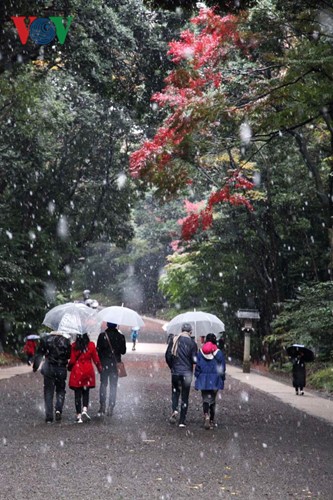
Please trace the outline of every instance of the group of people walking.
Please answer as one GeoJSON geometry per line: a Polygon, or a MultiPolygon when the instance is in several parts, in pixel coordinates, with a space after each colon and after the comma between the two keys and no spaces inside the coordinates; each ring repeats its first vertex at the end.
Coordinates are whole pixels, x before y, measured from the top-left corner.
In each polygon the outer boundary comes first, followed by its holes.
{"type": "MultiPolygon", "coordinates": [[[[202,397],[203,420],[205,429],[212,429],[216,425],[215,420],[216,397],[219,390],[224,390],[226,366],[221,339],[217,340],[215,334],[210,333],[204,338],[202,347],[198,350],[197,345],[193,338],[191,325],[184,323],[180,335],[170,336],[165,356],[166,361],[171,371],[172,397],[172,413],[169,420],[172,425],[178,423],[179,427],[186,427],[186,419],[189,403],[189,397],[193,374],[195,378],[195,389],[200,390],[202,397]],[[181,398],[180,409],[178,403],[181,398]]],[[[306,376],[305,357],[302,349],[298,349],[292,357],[292,380],[296,395],[304,396],[304,388],[306,384],[306,376]]]]}
{"type": "MultiPolygon", "coordinates": [[[[116,404],[118,381],[118,365],[121,361],[121,356],[126,353],[126,339],[114,323],[107,323],[107,329],[99,334],[96,346],[89,338],[87,333],[77,334],[75,341],[71,344],[71,337],[65,333],[54,331],[41,338],[35,354],[26,349],[29,364],[33,364],[33,371],[36,372],[44,358],[41,370],[44,380],[45,422],[61,421],[66,391],[67,372],[70,371],[68,387],[74,391],[74,401],[77,423],[82,423],[91,419],[88,412],[90,389],[96,387],[95,366],[100,374],[99,403],[98,416],[112,415],[116,404]]],[[[172,397],[171,395],[172,412],[169,420],[171,424],[176,424],[180,427],[186,427],[186,420],[189,404],[189,398],[193,375],[195,379],[195,389],[201,391],[204,428],[208,430],[216,426],[215,419],[216,399],[218,391],[224,389],[226,366],[224,354],[214,333],[207,334],[200,349],[192,336],[191,324],[183,323],[180,334],[169,337],[165,358],[171,372],[172,397]]],[[[303,395],[306,381],[305,362],[301,351],[293,360],[293,385],[297,395],[303,395]]],[[[133,328],[131,335],[133,346],[131,350],[135,350],[138,332],[133,328]]]]}
{"type": "Polygon", "coordinates": [[[218,391],[224,389],[224,384],[226,368],[224,353],[218,348],[216,335],[210,332],[206,337],[200,350],[191,335],[193,330],[190,323],[184,323],[180,334],[173,337],[169,341],[165,356],[166,361],[171,371],[172,397],[172,413],[169,420],[171,424],[177,424],[182,428],[186,427],[186,419],[189,403],[189,397],[194,368],[195,384],[195,389],[200,390],[202,397],[202,402],[204,426],[207,430],[214,428],[216,424],[215,419],[216,398],[218,391]],[[181,398],[180,409],[179,413],[179,401],[181,398]]]}
{"type": "MultiPolygon", "coordinates": [[[[33,371],[36,372],[44,359],[41,369],[44,381],[45,422],[61,422],[66,390],[67,373],[70,372],[68,385],[74,392],[74,403],[76,415],[76,422],[80,424],[91,419],[89,412],[90,389],[96,387],[95,366],[100,375],[99,400],[100,405],[97,416],[112,415],[116,403],[118,382],[118,371],[117,364],[121,362],[121,356],[126,353],[126,343],[124,335],[118,330],[116,324],[107,323],[107,329],[99,334],[96,345],[89,338],[88,333],[78,334],[72,345],[70,335],[60,332],[54,331],[41,338],[33,362],[33,371]]],[[[178,421],[179,427],[185,427],[189,401],[190,389],[194,372],[196,389],[202,392],[204,427],[209,429],[215,426],[216,393],[224,387],[225,373],[225,359],[222,351],[218,348],[216,336],[208,333],[200,351],[192,336],[191,324],[184,323],[180,334],[172,337],[169,341],[165,356],[167,363],[171,370],[172,396],[172,414],[169,422],[174,424],[178,421]]],[[[137,338],[131,335],[134,350],[137,338]]]]}
{"type": "Polygon", "coordinates": [[[100,388],[99,395],[100,407],[98,413],[99,417],[107,414],[112,415],[116,401],[118,381],[118,372],[117,365],[121,360],[121,356],[126,353],[126,343],[124,335],[117,328],[117,324],[108,323],[105,331],[100,333],[97,342],[97,347],[89,338],[88,333],[76,334],[76,341],[71,344],[69,335],[54,331],[41,338],[33,363],[33,371],[36,372],[44,358],[41,372],[44,378],[44,391],[45,417],[46,423],[51,423],[54,419],[59,423],[62,418],[62,413],[65,399],[67,372],[70,371],[69,386],[74,392],[74,401],[76,413],[76,420],[78,424],[91,420],[88,412],[89,404],[89,391],[96,386],[95,365],[100,375],[100,388]],[[109,397],[107,406],[107,389],[109,385],[109,397]]]}

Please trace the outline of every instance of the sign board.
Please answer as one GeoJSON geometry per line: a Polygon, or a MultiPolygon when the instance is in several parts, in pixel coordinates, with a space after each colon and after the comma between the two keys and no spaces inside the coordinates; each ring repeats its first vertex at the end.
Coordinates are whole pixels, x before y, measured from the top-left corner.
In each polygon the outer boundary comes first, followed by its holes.
{"type": "Polygon", "coordinates": [[[260,315],[258,311],[259,310],[249,309],[240,309],[242,310],[238,310],[236,314],[237,318],[242,319],[260,319],[260,315]]]}

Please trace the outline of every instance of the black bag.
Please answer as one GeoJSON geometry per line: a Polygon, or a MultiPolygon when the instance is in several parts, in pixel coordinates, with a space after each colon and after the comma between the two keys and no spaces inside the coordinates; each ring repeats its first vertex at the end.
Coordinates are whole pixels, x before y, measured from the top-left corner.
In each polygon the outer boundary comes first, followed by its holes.
{"type": "Polygon", "coordinates": [[[170,369],[171,370],[173,366],[175,358],[175,357],[172,353],[173,340],[173,336],[172,336],[169,341],[167,349],[165,355],[165,359],[167,364],[170,369]]]}
{"type": "Polygon", "coordinates": [[[47,359],[45,359],[42,363],[40,370],[40,373],[44,376],[48,374],[49,370],[49,365],[47,359]]]}

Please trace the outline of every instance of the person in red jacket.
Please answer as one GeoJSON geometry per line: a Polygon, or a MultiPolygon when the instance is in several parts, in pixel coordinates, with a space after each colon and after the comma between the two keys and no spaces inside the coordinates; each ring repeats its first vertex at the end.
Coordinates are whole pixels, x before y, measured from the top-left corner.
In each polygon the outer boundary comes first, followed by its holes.
{"type": "Polygon", "coordinates": [[[33,361],[36,353],[37,345],[37,340],[27,338],[23,348],[23,352],[26,354],[27,358],[27,363],[30,367],[33,363],[33,361]]]}
{"type": "Polygon", "coordinates": [[[90,416],[88,415],[89,397],[89,390],[95,387],[95,372],[93,362],[96,366],[100,374],[102,371],[102,366],[94,343],[90,341],[88,334],[85,333],[76,335],[76,340],[71,347],[71,353],[68,368],[71,372],[69,380],[69,387],[74,390],[75,396],[75,406],[77,415],[76,419],[77,423],[83,423],[83,421],[90,421],[90,416]]]}

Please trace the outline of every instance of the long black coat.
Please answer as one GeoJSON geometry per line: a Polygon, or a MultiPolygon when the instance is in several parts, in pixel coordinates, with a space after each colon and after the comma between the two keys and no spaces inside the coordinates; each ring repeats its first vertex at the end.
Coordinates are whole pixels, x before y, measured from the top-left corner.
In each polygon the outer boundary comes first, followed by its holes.
{"type": "Polygon", "coordinates": [[[293,378],[293,387],[297,388],[301,387],[301,388],[305,387],[306,383],[306,370],[304,361],[301,360],[297,358],[293,360],[293,366],[292,370],[293,378]]]}

